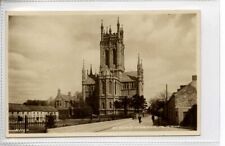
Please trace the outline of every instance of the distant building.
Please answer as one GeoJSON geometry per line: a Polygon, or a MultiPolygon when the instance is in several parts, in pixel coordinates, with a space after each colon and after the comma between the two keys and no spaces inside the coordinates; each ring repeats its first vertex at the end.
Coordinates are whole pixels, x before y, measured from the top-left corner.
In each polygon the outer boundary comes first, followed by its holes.
{"type": "Polygon", "coordinates": [[[192,81],[187,85],[183,85],[176,91],[178,92],[173,93],[167,103],[167,111],[168,109],[167,117],[170,123],[173,124],[181,124],[181,123],[187,115],[188,111],[195,105],[197,105],[197,76],[195,75],[192,76],[192,81]]]}
{"type": "Polygon", "coordinates": [[[96,106],[98,110],[98,114],[103,115],[108,115],[115,114],[114,102],[120,98],[127,97],[129,98],[137,94],[140,96],[143,95],[143,87],[144,85],[142,61],[138,55],[137,67],[137,71],[133,71],[125,72],[124,60],[125,56],[124,51],[125,47],[124,42],[124,30],[120,25],[119,18],[117,24],[117,31],[114,33],[112,32],[111,27],[105,29],[102,21],[101,25],[101,29],[100,52],[100,69],[99,74],[93,74],[91,66],[90,68],[90,72],[87,71],[83,65],[82,72],[82,93],[84,101],[89,100],[94,102],[97,101],[96,106]]]}
{"type": "Polygon", "coordinates": [[[59,113],[58,113],[57,109],[51,106],[45,106],[27,105],[19,104],[9,103],[9,119],[16,119],[20,118],[22,122],[23,121],[25,120],[25,116],[27,116],[29,118],[29,122],[45,122],[46,118],[46,116],[53,115],[51,116],[55,116],[56,120],[58,120],[59,113]]]}
{"type": "Polygon", "coordinates": [[[79,100],[76,96],[72,96],[71,93],[72,92],[68,92],[67,96],[66,94],[62,94],[60,89],[58,89],[58,92],[55,98],[55,107],[59,112],[59,118],[61,119],[68,118],[72,116],[73,116],[73,110],[75,102],[79,102],[80,98],[79,100]]]}

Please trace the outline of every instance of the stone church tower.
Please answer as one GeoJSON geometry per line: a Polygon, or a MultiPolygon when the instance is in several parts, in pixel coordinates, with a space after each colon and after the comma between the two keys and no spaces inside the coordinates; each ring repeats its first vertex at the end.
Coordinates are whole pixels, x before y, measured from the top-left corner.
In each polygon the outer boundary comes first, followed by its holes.
{"type": "Polygon", "coordinates": [[[97,104],[98,111],[100,115],[108,115],[115,114],[114,102],[120,98],[126,97],[130,98],[136,94],[143,95],[143,72],[142,61],[138,55],[137,71],[133,71],[125,72],[124,59],[124,51],[125,47],[124,42],[124,33],[123,29],[120,25],[119,19],[118,17],[117,24],[117,28],[116,32],[112,32],[111,26],[105,28],[101,20],[101,29],[100,52],[100,65],[99,74],[92,74],[92,68],[90,68],[90,74],[87,70],[87,73],[83,65],[82,74],[82,91],[84,100],[93,98],[93,100],[97,100],[97,104]]]}

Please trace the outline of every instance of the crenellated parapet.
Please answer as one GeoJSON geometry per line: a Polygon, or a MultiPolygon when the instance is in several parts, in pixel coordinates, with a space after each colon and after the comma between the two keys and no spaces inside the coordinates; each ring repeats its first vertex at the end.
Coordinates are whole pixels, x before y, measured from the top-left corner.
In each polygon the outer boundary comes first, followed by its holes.
{"type": "Polygon", "coordinates": [[[108,69],[112,72],[124,72],[125,68],[124,67],[124,51],[125,47],[123,43],[123,33],[124,33],[123,29],[120,25],[119,19],[118,17],[117,24],[117,30],[116,32],[112,32],[111,26],[105,28],[103,25],[103,21],[101,21],[101,32],[100,51],[100,72],[108,71],[106,70],[108,69]]]}

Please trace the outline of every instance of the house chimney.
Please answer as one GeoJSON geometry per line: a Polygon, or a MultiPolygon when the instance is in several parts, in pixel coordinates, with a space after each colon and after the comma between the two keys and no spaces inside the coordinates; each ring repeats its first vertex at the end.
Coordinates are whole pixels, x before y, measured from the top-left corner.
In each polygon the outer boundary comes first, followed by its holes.
{"type": "Polygon", "coordinates": [[[197,75],[192,75],[192,81],[196,81],[197,79],[197,75]]]}
{"type": "Polygon", "coordinates": [[[184,85],[180,85],[180,89],[181,89],[186,86],[184,85]]]}
{"type": "Polygon", "coordinates": [[[61,90],[59,89],[58,88],[58,93],[56,94],[60,95],[61,94],[61,90]]]}

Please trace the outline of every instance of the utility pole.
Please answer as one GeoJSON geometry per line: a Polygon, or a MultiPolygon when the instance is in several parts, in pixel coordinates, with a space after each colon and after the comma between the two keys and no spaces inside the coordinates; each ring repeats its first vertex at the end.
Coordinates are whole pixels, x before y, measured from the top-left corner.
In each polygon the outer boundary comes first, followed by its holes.
{"type": "Polygon", "coordinates": [[[165,97],[166,95],[165,99],[166,97],[166,103],[168,99],[168,93],[167,89],[168,91],[167,85],[166,83],[166,92],[165,97]]]}
{"type": "Polygon", "coordinates": [[[168,98],[168,87],[166,83],[165,99],[165,116],[167,120],[168,116],[168,108],[167,104],[168,98]]]}

